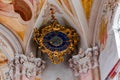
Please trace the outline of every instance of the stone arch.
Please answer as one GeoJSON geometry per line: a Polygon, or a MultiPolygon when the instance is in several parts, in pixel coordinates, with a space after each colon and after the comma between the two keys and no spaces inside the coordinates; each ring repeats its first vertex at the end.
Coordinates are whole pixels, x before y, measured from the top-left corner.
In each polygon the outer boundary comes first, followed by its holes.
{"type": "Polygon", "coordinates": [[[9,60],[13,58],[15,53],[23,53],[22,47],[20,43],[14,34],[8,29],[4,26],[5,25],[0,24],[0,47],[3,52],[7,57],[9,60]],[[11,55],[11,56],[10,57],[10,55],[11,55]]]}

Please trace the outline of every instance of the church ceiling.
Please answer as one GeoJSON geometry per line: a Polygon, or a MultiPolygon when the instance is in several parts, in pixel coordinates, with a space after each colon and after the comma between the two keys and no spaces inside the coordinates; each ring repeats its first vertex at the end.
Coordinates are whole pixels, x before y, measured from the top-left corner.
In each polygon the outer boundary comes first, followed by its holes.
{"type": "Polygon", "coordinates": [[[86,32],[90,32],[90,30],[88,30],[88,23],[87,21],[89,20],[92,7],[94,1],[92,0],[91,1],[85,0],[75,0],[77,1],[75,2],[72,0],[21,0],[23,1],[19,0],[1,0],[0,3],[0,22],[11,30],[18,38],[25,48],[27,41],[26,39],[28,39],[32,30],[33,30],[33,26],[34,26],[39,23],[35,22],[40,18],[42,18],[43,22],[45,22],[47,20],[43,17],[39,17],[37,16],[44,15],[42,16],[46,16],[50,15],[47,13],[49,13],[46,8],[47,8],[46,6],[50,4],[54,5],[52,6],[58,8],[57,12],[61,14],[57,15],[62,19],[58,21],[62,22],[66,22],[70,25],[76,26],[76,29],[80,30],[78,32],[80,36],[81,36],[83,40],[81,40],[85,43],[86,43],[86,47],[88,45],[88,41],[86,41],[84,42],[84,40],[87,40],[86,36],[87,36],[86,32]],[[75,5],[76,2],[79,3],[75,5]],[[76,7],[79,6],[80,8],[76,7]]]}
{"type": "MultiPolygon", "coordinates": [[[[63,55],[64,56],[65,54],[65,56],[70,53],[70,58],[71,56],[71,52],[75,53],[79,53],[78,49],[79,47],[83,49],[79,52],[83,54],[83,50],[87,49],[88,47],[88,53],[90,52],[94,52],[93,48],[89,48],[94,46],[99,45],[96,50],[99,52],[98,48],[100,47],[100,53],[107,51],[110,47],[112,53],[114,53],[113,47],[115,46],[116,47],[115,39],[113,35],[113,23],[116,10],[119,5],[119,3],[118,5],[119,0],[0,0],[0,66],[5,64],[14,57],[14,54],[19,53],[25,53],[26,55],[32,52],[37,56],[37,52],[41,49],[40,54],[41,57],[41,53],[47,53],[48,58],[55,64],[58,64],[64,61],[63,55]],[[35,41],[37,44],[36,46],[34,43],[35,41]],[[55,11],[51,11],[52,8],[55,11]],[[54,21],[58,23],[54,24],[54,21]],[[111,47],[112,43],[114,46],[111,47]],[[52,23],[52,25],[49,24],[52,23]]],[[[85,54],[81,56],[77,55],[81,58],[85,57],[87,53],[86,51],[85,54]]],[[[101,59],[101,63],[104,64],[104,62],[102,57],[101,59]]],[[[90,54],[86,56],[94,56],[90,54]]],[[[86,70],[82,72],[86,72],[88,70],[86,70]]],[[[73,58],[74,59],[75,55],[73,58]]]]}
{"type": "MultiPolygon", "coordinates": [[[[95,23],[98,18],[96,17],[100,17],[98,14],[99,7],[101,2],[104,2],[100,0],[21,0],[1,0],[0,3],[0,23],[4,25],[5,26],[16,35],[18,39],[21,43],[24,50],[28,48],[27,47],[30,43],[30,38],[32,38],[33,28],[42,26],[43,25],[47,23],[50,19],[50,15],[49,8],[52,7],[56,10],[56,14],[55,15],[59,23],[63,25],[69,25],[73,27],[78,33],[80,35],[81,41],[81,45],[84,49],[85,48],[91,45],[95,42],[97,38],[92,36],[94,33],[98,28],[98,24],[96,23],[95,23]]],[[[105,9],[108,7],[112,7],[112,5],[108,5],[105,9]]],[[[99,38],[102,38],[101,35],[103,34],[100,34],[99,33],[99,38]]],[[[101,27],[100,32],[101,33],[103,28],[101,27]]],[[[99,42],[103,43],[102,40],[102,39],[99,39],[102,41],[99,42]]],[[[99,14],[102,14],[102,12],[99,12],[99,14]]],[[[101,22],[101,26],[104,25],[101,22]]],[[[110,3],[114,3],[114,0],[113,2],[110,3]]],[[[107,4],[106,2],[105,4],[107,4]]],[[[97,22],[99,22],[98,20],[97,22]]],[[[104,30],[103,32],[105,32],[104,30]]],[[[96,36],[95,34],[94,36],[96,36]]]]}

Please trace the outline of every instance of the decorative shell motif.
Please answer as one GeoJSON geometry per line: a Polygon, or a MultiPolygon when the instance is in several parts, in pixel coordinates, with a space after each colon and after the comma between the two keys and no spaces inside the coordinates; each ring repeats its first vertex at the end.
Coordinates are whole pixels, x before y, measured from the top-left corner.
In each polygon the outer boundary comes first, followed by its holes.
{"type": "Polygon", "coordinates": [[[75,30],[73,28],[65,27],[61,26],[57,21],[53,21],[52,24],[49,25],[39,29],[34,29],[34,40],[37,44],[41,50],[43,54],[44,53],[47,53],[49,57],[53,64],[57,64],[64,61],[64,57],[63,56],[67,54],[69,54],[74,50],[76,46],[79,41],[79,37],[75,30]]]}

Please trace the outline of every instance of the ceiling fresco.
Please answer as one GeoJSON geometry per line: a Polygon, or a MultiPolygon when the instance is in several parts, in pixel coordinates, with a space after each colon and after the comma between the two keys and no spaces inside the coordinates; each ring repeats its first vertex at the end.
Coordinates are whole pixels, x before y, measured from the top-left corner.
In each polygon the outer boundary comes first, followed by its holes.
{"type": "Polygon", "coordinates": [[[17,35],[20,40],[24,41],[24,39],[26,35],[27,30],[29,26],[29,24],[31,21],[35,22],[33,21],[37,19],[36,18],[38,15],[41,9],[43,4],[44,4],[45,0],[41,0],[37,2],[35,1],[37,0],[29,0],[31,1],[23,0],[24,1],[20,0],[13,0],[15,1],[11,0],[1,0],[0,3],[0,22],[7,27],[13,32],[17,35]]]}
{"type": "MultiPolygon", "coordinates": [[[[57,13],[58,12],[60,11],[62,14],[58,15],[61,16],[62,20],[57,20],[59,21],[62,22],[67,21],[69,25],[73,24],[73,26],[77,26],[75,28],[77,29],[79,34],[82,38],[84,40],[82,40],[86,45],[84,46],[88,46],[90,43],[92,39],[85,33],[87,32],[91,33],[92,28],[90,31],[88,27],[88,22],[87,22],[90,15],[92,9],[92,5],[94,1],[92,0],[88,2],[88,0],[76,0],[76,2],[74,2],[71,0],[38,0],[1,0],[0,3],[0,20],[1,24],[5,25],[8,28],[17,36],[24,48],[26,47],[30,34],[33,29],[33,27],[37,24],[36,20],[37,21],[39,20],[39,16],[40,14],[43,15],[44,13],[45,17],[47,15],[49,15],[47,11],[48,7],[47,9],[46,5],[52,4],[54,8],[56,5],[56,7],[60,9],[59,11],[57,9],[57,13]],[[78,12],[77,7],[78,5],[80,8],[80,10],[78,12]],[[79,4],[74,4],[77,2],[79,4]],[[55,4],[55,6],[53,5],[55,4]],[[89,39],[91,40],[88,40],[89,39]]],[[[41,20],[44,21],[46,21],[46,19],[41,20]]]]}

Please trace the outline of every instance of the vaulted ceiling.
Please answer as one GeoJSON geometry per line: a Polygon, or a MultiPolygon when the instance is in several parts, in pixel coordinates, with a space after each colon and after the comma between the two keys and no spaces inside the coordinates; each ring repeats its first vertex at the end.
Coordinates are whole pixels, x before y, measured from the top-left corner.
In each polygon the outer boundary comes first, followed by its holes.
{"type": "MultiPolygon", "coordinates": [[[[117,23],[114,25],[120,24],[118,18],[120,17],[118,9],[120,7],[119,4],[119,0],[0,0],[0,66],[5,65],[8,61],[9,60],[14,57],[14,53],[18,53],[17,52],[26,54],[31,52],[35,52],[32,42],[34,28],[39,28],[43,25],[48,23],[47,22],[51,20],[50,8],[53,8],[55,11],[55,16],[57,20],[60,24],[65,26],[68,25],[72,27],[76,30],[80,37],[80,45],[83,49],[87,49],[87,48],[95,45],[99,45],[101,52],[106,53],[110,53],[105,50],[111,49],[113,51],[111,48],[116,47],[115,38],[110,36],[113,35],[113,23],[117,23]],[[110,46],[112,43],[113,47],[110,46]]],[[[109,68],[109,70],[105,70],[106,68],[103,66],[99,66],[102,67],[103,71],[100,71],[103,73],[108,72],[104,75],[101,76],[105,77],[108,74],[111,68],[109,68]]],[[[107,59],[101,58],[100,64],[104,64],[104,61],[107,59]]]]}
{"type": "Polygon", "coordinates": [[[92,46],[90,45],[95,45],[96,42],[101,42],[99,43],[104,44],[107,36],[106,31],[107,33],[107,27],[112,21],[113,16],[118,3],[118,0],[0,0],[0,23],[11,32],[13,33],[22,47],[24,52],[31,52],[28,50],[31,50],[30,46],[30,42],[33,34],[33,30],[36,26],[37,28],[44,24],[46,24],[46,22],[50,20],[50,14],[49,10],[52,6],[55,9],[56,13],[55,15],[60,24],[65,25],[69,25],[76,29],[76,30],[80,36],[81,40],[81,44],[80,46],[85,49],[86,48],[92,46]],[[101,29],[100,27],[101,25],[101,29]]]}
{"type": "MultiPolygon", "coordinates": [[[[44,8],[50,8],[46,6],[51,6],[51,3],[53,7],[57,7],[55,8],[59,10],[55,11],[60,14],[61,18],[67,21],[78,30],[78,32],[84,40],[88,40],[88,41],[85,42],[86,45],[84,46],[86,47],[88,46],[88,42],[89,40],[85,37],[85,36],[89,37],[87,33],[85,32],[87,32],[91,33],[90,29],[92,30],[93,27],[90,28],[89,25],[91,19],[90,19],[92,15],[92,12],[94,9],[93,5],[99,4],[96,6],[96,10],[98,10],[100,2],[95,1],[91,0],[75,0],[77,1],[69,0],[35,0],[22,0],[24,1],[18,0],[13,0],[15,1],[9,0],[1,0],[0,3],[0,22],[12,31],[18,38],[24,47],[26,46],[28,38],[29,38],[30,33],[35,25],[35,24],[39,24],[36,22],[40,19],[38,18],[43,18],[44,21],[46,19],[43,17],[38,17],[39,14],[39,16],[44,15],[49,16],[49,10],[44,8]],[[70,20],[67,20],[68,19],[70,20]]],[[[93,14],[97,14],[97,12],[93,14]]],[[[90,40],[89,44],[91,42],[90,40]]],[[[42,22],[41,20],[40,22],[42,22]]]]}

